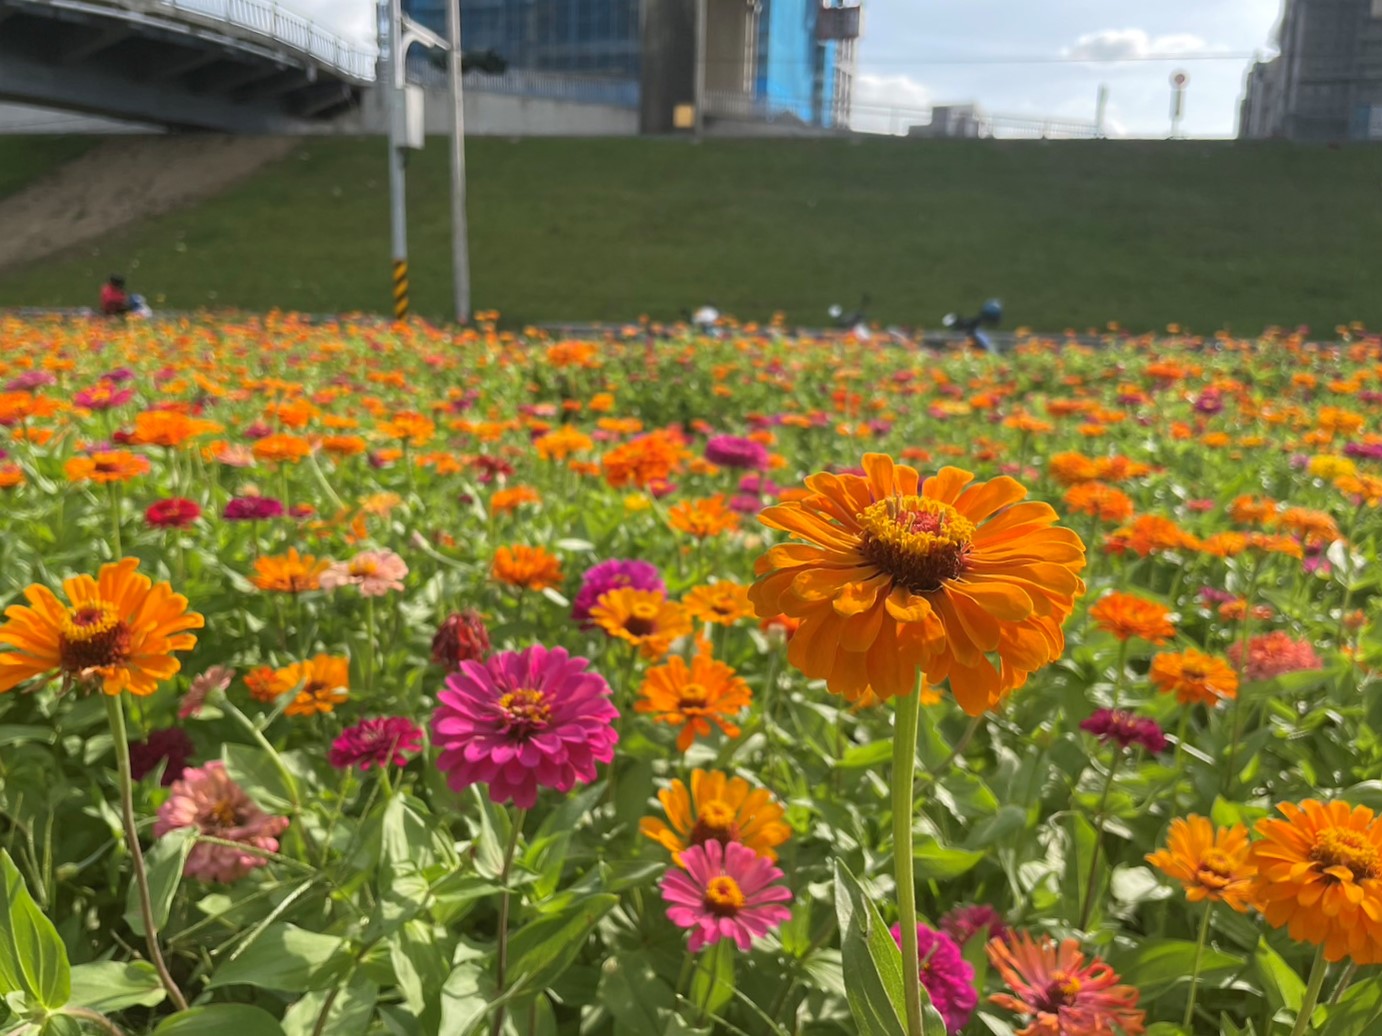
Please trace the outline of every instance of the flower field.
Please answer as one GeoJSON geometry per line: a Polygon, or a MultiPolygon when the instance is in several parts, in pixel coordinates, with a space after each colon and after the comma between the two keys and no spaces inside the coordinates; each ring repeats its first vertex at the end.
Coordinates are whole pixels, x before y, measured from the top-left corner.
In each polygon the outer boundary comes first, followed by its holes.
{"type": "Polygon", "coordinates": [[[0,878],[0,1033],[186,1036],[846,1036],[1213,1034],[1372,1036],[1382,1028],[1382,710],[1376,559],[1382,484],[1382,342],[1356,331],[1321,345],[1282,332],[1255,339],[1111,338],[1098,350],[1032,337],[1002,357],[784,338],[773,327],[735,326],[721,339],[640,327],[598,342],[372,323],[315,324],[278,315],[154,324],[0,317],[0,878]]]}

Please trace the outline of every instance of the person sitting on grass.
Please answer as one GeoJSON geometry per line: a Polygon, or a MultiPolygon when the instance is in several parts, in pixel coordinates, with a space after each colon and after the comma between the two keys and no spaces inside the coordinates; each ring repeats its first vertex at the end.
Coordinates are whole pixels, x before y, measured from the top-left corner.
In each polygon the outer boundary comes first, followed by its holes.
{"type": "Polygon", "coordinates": [[[134,308],[132,300],[125,288],[125,281],[122,276],[113,274],[102,287],[100,294],[101,312],[107,316],[123,316],[129,314],[134,308]]]}

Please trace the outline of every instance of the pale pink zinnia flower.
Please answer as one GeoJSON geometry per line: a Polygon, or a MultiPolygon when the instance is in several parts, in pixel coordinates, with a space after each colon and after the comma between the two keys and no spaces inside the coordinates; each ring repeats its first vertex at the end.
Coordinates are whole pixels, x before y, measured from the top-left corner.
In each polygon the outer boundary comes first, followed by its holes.
{"type": "Polygon", "coordinates": [[[206,698],[213,693],[225,692],[234,678],[235,671],[229,667],[217,665],[211,667],[191,681],[190,686],[179,707],[179,718],[184,719],[196,717],[205,703],[206,698]]]}
{"type": "Polygon", "coordinates": [[[784,875],[771,861],[739,842],[721,843],[713,839],[690,847],[680,854],[681,869],[669,867],[660,884],[663,897],[668,904],[667,916],[677,926],[691,930],[688,948],[694,953],[725,938],[732,938],[742,953],[750,951],[753,938],[759,938],[791,917],[790,909],[782,904],[792,899],[790,890],[778,882],[784,875]]]}
{"type": "MultiPolygon", "coordinates": [[[[230,777],[221,762],[213,761],[199,768],[188,768],[172,786],[170,796],[159,809],[154,829],[155,838],[174,830],[195,827],[201,834],[271,852],[279,849],[278,836],[288,827],[289,818],[266,815],[230,777]]],[[[185,876],[209,882],[233,883],[267,862],[263,857],[228,846],[198,841],[191,850],[184,869],[185,876]]]]}
{"type": "Polygon", "coordinates": [[[391,550],[361,552],[346,562],[333,563],[320,577],[321,589],[330,591],[346,585],[355,585],[363,597],[383,596],[391,591],[401,591],[404,587],[402,580],[408,574],[409,568],[401,557],[391,550]]]}
{"type": "MultiPolygon", "coordinates": [[[[1266,680],[1284,674],[1306,670],[1317,670],[1323,667],[1322,661],[1310,644],[1304,640],[1296,640],[1283,631],[1273,631],[1268,633],[1252,637],[1249,642],[1246,666],[1242,666],[1245,678],[1250,681],[1266,680]]],[[[1228,648],[1229,659],[1237,667],[1242,665],[1242,647],[1240,642],[1236,642],[1228,648]]]]}

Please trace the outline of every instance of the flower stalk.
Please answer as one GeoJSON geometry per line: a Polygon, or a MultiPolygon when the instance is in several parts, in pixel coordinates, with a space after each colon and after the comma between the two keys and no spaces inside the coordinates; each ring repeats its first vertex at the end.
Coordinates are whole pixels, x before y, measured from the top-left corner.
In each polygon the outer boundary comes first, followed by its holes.
{"type": "Polygon", "coordinates": [[[913,853],[913,793],[920,704],[920,672],[912,693],[898,697],[894,732],[892,785],[894,870],[898,897],[907,1036],[923,1036],[920,971],[917,929],[913,853]]]}

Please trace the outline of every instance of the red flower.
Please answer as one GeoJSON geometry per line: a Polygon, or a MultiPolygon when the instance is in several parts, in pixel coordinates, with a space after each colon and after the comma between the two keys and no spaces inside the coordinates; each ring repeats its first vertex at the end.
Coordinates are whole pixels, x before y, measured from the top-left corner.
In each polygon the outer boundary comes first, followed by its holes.
{"type": "Polygon", "coordinates": [[[198,504],[191,500],[178,497],[174,497],[154,502],[148,507],[145,514],[147,524],[156,528],[172,528],[179,529],[188,527],[201,516],[201,509],[198,504]]]}

